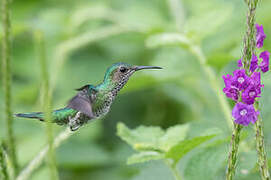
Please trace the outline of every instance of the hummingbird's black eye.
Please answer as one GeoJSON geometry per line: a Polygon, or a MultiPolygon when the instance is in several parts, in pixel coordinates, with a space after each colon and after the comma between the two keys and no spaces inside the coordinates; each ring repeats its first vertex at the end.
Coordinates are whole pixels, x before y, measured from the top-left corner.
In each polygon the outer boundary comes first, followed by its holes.
{"type": "Polygon", "coordinates": [[[120,70],[120,72],[125,73],[128,69],[125,67],[121,67],[120,70]]]}

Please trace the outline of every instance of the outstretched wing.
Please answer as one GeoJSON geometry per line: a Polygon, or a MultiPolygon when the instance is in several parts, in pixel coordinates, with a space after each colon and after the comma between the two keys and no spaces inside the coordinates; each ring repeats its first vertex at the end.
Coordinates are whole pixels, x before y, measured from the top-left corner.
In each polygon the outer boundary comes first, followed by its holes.
{"type": "Polygon", "coordinates": [[[89,86],[87,85],[80,88],[78,89],[79,91],[76,96],[73,97],[69,102],[67,106],[69,108],[71,108],[81,112],[82,113],[86,115],[90,118],[93,118],[93,115],[91,98],[89,94],[89,86]]]}

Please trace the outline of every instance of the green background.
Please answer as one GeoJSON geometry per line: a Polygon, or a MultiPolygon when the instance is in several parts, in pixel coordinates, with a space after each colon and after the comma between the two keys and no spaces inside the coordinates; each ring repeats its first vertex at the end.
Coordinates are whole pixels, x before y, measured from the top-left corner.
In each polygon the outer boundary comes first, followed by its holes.
{"type": "MultiPolygon", "coordinates": [[[[219,128],[222,133],[222,142],[215,146],[201,146],[184,157],[178,164],[178,168],[186,179],[224,179],[229,140],[231,133],[215,92],[203,68],[212,68],[221,91],[224,85],[221,78],[223,74],[230,73],[236,68],[236,61],[241,57],[243,37],[246,29],[246,4],[241,0],[135,0],[38,0],[14,0],[12,4],[12,102],[13,111],[17,113],[38,111],[42,109],[41,86],[42,82],[40,70],[39,57],[37,53],[37,43],[34,37],[35,32],[40,31],[44,33],[46,46],[46,51],[53,91],[53,108],[60,108],[65,106],[67,101],[76,93],[74,89],[89,83],[95,85],[101,82],[107,67],[116,62],[125,62],[137,65],[154,65],[163,67],[163,70],[141,71],[134,74],[116,99],[109,114],[104,118],[87,125],[66,141],[56,151],[56,158],[61,179],[70,180],[74,179],[117,180],[174,180],[170,170],[160,161],[155,161],[133,165],[127,165],[126,160],[134,151],[116,135],[116,126],[118,122],[122,122],[132,129],[140,125],[153,126],[159,126],[164,129],[179,124],[190,123],[189,135],[194,136],[213,128],[219,128]],[[186,45],[173,42],[165,43],[154,36],[161,33],[180,33],[188,37],[201,48],[206,59],[206,64],[200,64],[195,54],[191,53],[186,45]]],[[[46,143],[46,135],[45,124],[38,121],[15,118],[14,127],[19,162],[21,167],[25,166],[46,143]]],[[[256,154],[254,138],[254,126],[250,125],[244,128],[243,139],[240,145],[240,155],[237,171],[237,179],[260,179],[256,166],[256,154]]],[[[270,114],[271,90],[271,73],[263,74],[264,88],[261,100],[261,114],[263,118],[266,147],[269,158],[271,153],[271,118],[270,114]]],[[[271,51],[271,1],[263,0],[259,3],[256,22],[263,25],[267,36],[263,49],[271,51]]],[[[0,88],[0,136],[4,138],[6,130],[4,120],[3,88],[0,88]]],[[[33,175],[31,179],[38,180],[49,179],[49,167],[44,163],[33,175]]],[[[55,135],[65,128],[53,125],[55,135]]],[[[229,100],[231,107],[234,103],[229,100]]],[[[2,39],[2,25],[0,29],[2,39]]]]}

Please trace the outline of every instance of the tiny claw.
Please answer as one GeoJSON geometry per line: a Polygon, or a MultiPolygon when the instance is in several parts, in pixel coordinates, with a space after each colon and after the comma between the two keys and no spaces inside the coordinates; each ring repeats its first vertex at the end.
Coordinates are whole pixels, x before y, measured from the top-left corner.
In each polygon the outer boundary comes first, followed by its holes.
{"type": "Polygon", "coordinates": [[[70,126],[70,130],[74,132],[75,131],[79,129],[80,125],[74,127],[72,126],[70,126]]]}

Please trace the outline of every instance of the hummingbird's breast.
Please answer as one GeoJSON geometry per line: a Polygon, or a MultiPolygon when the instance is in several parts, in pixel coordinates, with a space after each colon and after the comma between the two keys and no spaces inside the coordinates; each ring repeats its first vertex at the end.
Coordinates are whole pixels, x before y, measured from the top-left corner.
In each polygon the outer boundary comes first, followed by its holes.
{"type": "Polygon", "coordinates": [[[95,118],[99,118],[105,115],[109,112],[113,101],[115,97],[115,96],[112,92],[108,92],[108,93],[97,95],[95,102],[93,104],[93,114],[95,118]]]}
{"type": "Polygon", "coordinates": [[[128,76],[120,79],[118,83],[113,86],[113,88],[100,88],[103,89],[99,91],[96,95],[95,100],[92,105],[93,105],[93,113],[95,118],[99,118],[102,116],[106,115],[110,110],[112,104],[119,91],[121,90],[128,80],[129,78],[129,76],[128,76]]]}

